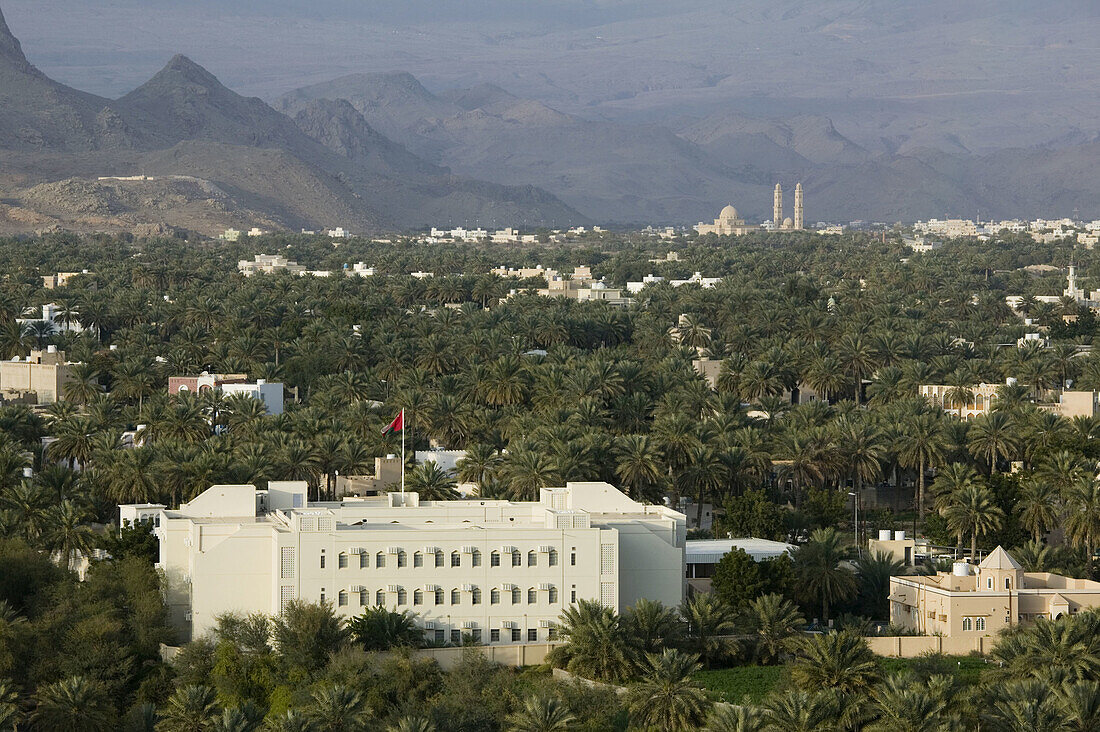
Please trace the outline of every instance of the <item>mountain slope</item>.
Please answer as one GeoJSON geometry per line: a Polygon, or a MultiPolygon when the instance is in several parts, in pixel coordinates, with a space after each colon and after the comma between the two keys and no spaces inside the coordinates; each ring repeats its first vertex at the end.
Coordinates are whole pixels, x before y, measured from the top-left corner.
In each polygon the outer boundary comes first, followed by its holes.
{"type": "Polygon", "coordinates": [[[136,134],[131,125],[112,108],[109,100],[69,88],[50,79],[28,62],[18,40],[13,36],[0,10],[0,148],[19,150],[40,149],[75,151],[117,147],[131,147],[140,142],[140,135],[136,134]]]}
{"type": "Polygon", "coordinates": [[[27,222],[113,230],[140,222],[143,217],[185,228],[191,225],[209,234],[247,219],[269,226],[293,228],[341,224],[363,232],[476,221],[489,227],[526,221],[534,225],[582,222],[584,218],[547,192],[528,186],[508,186],[466,178],[424,161],[371,127],[349,103],[317,101],[303,106],[293,120],[256,98],[246,98],[223,86],[213,74],[183,56],[175,56],[151,80],[114,102],[58,85],[30,64],[0,15],[0,145],[11,153],[0,159],[0,196],[9,200],[3,231],[27,222]],[[132,176],[138,172],[152,178],[138,181],[95,181],[101,176],[132,176]]]}

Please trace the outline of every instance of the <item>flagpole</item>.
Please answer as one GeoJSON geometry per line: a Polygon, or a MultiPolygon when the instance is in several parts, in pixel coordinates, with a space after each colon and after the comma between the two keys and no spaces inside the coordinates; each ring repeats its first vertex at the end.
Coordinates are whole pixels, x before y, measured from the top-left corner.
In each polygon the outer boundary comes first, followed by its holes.
{"type": "Polygon", "coordinates": [[[402,407],[401,414],[401,421],[402,427],[401,432],[402,438],[401,466],[402,464],[401,477],[401,493],[404,498],[405,491],[405,430],[405,409],[402,407]]]}

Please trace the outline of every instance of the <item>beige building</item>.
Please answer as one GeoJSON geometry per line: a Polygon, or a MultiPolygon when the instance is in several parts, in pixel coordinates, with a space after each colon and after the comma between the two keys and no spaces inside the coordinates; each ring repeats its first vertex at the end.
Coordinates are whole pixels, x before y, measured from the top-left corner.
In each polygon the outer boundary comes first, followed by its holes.
{"type": "Polygon", "coordinates": [[[300,275],[306,273],[306,268],[298,263],[280,255],[271,255],[257,254],[253,261],[245,260],[239,260],[238,269],[244,276],[251,276],[257,273],[271,273],[285,271],[300,275]]]}
{"type": "Polygon", "coordinates": [[[53,289],[66,286],[71,279],[83,274],[85,275],[90,274],[88,270],[83,270],[80,272],[60,272],[54,275],[50,275],[42,276],[43,286],[46,289],[53,289]]]}
{"type": "Polygon", "coordinates": [[[889,593],[890,619],[893,624],[929,635],[940,634],[950,637],[972,635],[992,635],[1004,628],[1042,618],[1054,619],[1100,605],[1100,583],[1043,572],[1024,572],[1020,564],[1001,547],[997,547],[976,567],[965,562],[956,562],[952,572],[940,572],[933,576],[913,576],[891,577],[889,593]]]}
{"type": "Polygon", "coordinates": [[[278,614],[293,599],[331,602],[339,616],[351,617],[374,605],[413,613],[428,638],[440,642],[459,642],[466,633],[486,643],[529,643],[551,641],[561,611],[579,599],[591,599],[620,612],[645,597],[674,607],[685,597],[685,515],[666,507],[638,504],[607,483],[587,482],[542,490],[537,502],[480,499],[423,502],[415,492],[308,504],[306,482],[270,482],[264,491],[249,485],[215,485],[177,510],[149,504],[120,506],[122,522],[152,521],[160,546],[158,568],[164,572],[166,597],[172,618],[186,640],[210,632],[218,615],[226,612],[278,614]]]}
{"type": "Polygon", "coordinates": [[[969,398],[964,401],[951,398],[949,394],[954,387],[947,385],[920,385],[919,394],[949,413],[958,416],[963,419],[971,419],[976,416],[984,414],[992,410],[1000,385],[995,384],[983,383],[968,387],[970,392],[969,398]]]}
{"type": "Polygon", "coordinates": [[[16,357],[8,361],[0,361],[0,390],[7,400],[20,398],[30,392],[36,393],[36,404],[48,404],[64,399],[65,385],[71,379],[70,370],[72,365],[66,359],[66,353],[51,345],[45,351],[32,350],[29,356],[24,358],[16,357]]]}
{"type": "Polygon", "coordinates": [[[700,235],[714,234],[720,236],[738,236],[760,231],[761,227],[754,225],[748,225],[738,214],[737,210],[732,205],[728,205],[721,210],[717,219],[711,224],[699,223],[693,228],[700,235]]]}
{"type": "Polygon", "coordinates": [[[804,197],[801,183],[796,184],[794,206],[794,218],[784,217],[783,193],[781,185],[777,183],[774,190],[773,199],[773,209],[772,230],[779,231],[801,231],[804,227],[804,197]]]}

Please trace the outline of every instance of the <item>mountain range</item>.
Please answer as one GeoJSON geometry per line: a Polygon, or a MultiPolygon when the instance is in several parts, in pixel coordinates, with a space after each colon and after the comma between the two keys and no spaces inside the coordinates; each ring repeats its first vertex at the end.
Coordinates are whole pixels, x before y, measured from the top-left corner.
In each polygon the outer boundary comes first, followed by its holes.
{"type": "Polygon", "coordinates": [[[348,103],[322,100],[297,110],[293,120],[257,98],[242,97],[221,84],[212,74],[183,56],[176,56],[148,82],[115,101],[75,90],[50,79],[30,64],[0,13],[0,233],[61,227],[82,230],[122,230],[144,225],[183,228],[214,234],[231,225],[282,228],[341,226],[366,232],[453,223],[508,224],[522,218],[534,225],[585,222],[585,218],[542,189],[528,185],[507,186],[462,176],[423,160],[374,130],[348,103]],[[103,180],[108,177],[135,178],[140,180],[103,180]]]}
{"type": "MultiPolygon", "coordinates": [[[[654,23],[667,22],[669,39],[704,34],[710,0],[690,0],[676,16],[649,1],[635,7],[610,0],[586,16],[594,25],[569,29],[546,15],[546,30],[515,37],[502,30],[486,48],[527,49],[533,38],[552,39],[548,54],[570,49],[555,78],[493,70],[452,77],[443,85],[435,68],[431,86],[407,71],[359,72],[304,85],[264,100],[234,93],[205,68],[179,55],[139,87],[115,99],[79,91],[51,79],[30,63],[0,14],[0,233],[58,227],[85,230],[181,227],[212,234],[229,226],[294,229],[341,225],[360,232],[414,229],[432,225],[690,224],[711,219],[730,202],[752,221],[770,218],[772,186],[804,183],[808,221],[901,220],[957,215],[989,217],[1100,216],[1100,135],[1089,125],[1086,104],[1071,115],[1061,106],[1045,127],[1017,93],[976,92],[956,69],[951,80],[881,80],[890,60],[834,62],[858,79],[874,78],[884,101],[873,107],[816,68],[806,72],[823,89],[850,96],[847,107],[788,83],[786,99],[756,95],[744,74],[702,75],[676,64],[637,87],[638,70],[654,73],[655,59],[636,52],[636,68],[593,66],[585,78],[576,59],[613,61],[604,35],[592,42],[580,34],[591,28],[655,51],[654,23]],[[985,116],[932,119],[972,104],[983,94],[993,95],[985,116]],[[995,113],[1018,98],[1020,114],[995,113]],[[575,94],[560,84],[563,75],[576,85],[575,94]],[[102,180],[143,175],[143,180],[102,180]]],[[[825,48],[878,32],[912,40],[915,30],[877,19],[881,16],[946,33],[953,23],[985,36],[979,13],[928,0],[943,17],[937,26],[894,4],[831,0],[815,11],[783,0],[748,0],[734,12],[733,37],[783,40],[785,34],[825,48]],[[829,8],[843,6],[843,24],[829,8]]],[[[1004,12],[982,0],[990,14],[985,23],[1020,41],[1019,17],[1032,17],[1035,30],[1054,26],[1017,0],[1004,12]]],[[[243,3],[237,11],[274,12],[266,32],[282,32],[301,7],[281,0],[273,5],[243,3]]],[[[781,71],[756,68],[760,85],[774,84],[781,71]]],[[[143,11],[126,0],[110,0],[135,18],[143,11]]],[[[1053,41],[1046,44],[1050,58],[1072,59],[1053,41]]],[[[999,80],[1008,72],[999,68],[973,70],[999,80]]],[[[1074,79],[1083,84],[1093,77],[1083,64],[1074,79]]],[[[361,10],[347,3],[339,11],[352,17],[361,10]]],[[[562,9],[575,7],[573,0],[553,0],[562,9]]],[[[507,15],[513,6],[497,3],[494,10],[507,15]]],[[[394,48],[413,48],[402,34],[394,48]]],[[[1067,31],[1060,42],[1071,43],[1078,33],[1067,31]]]]}

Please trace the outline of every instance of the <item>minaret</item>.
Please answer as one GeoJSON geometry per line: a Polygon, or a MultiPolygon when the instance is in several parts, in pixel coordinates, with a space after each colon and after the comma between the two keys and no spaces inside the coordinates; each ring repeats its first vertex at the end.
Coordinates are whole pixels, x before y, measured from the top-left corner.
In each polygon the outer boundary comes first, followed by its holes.
{"type": "Polygon", "coordinates": [[[773,221],[774,229],[778,230],[782,227],[783,219],[783,197],[781,185],[777,183],[774,190],[773,209],[773,221]]]}
{"type": "Polygon", "coordinates": [[[801,183],[797,183],[795,191],[793,229],[798,230],[803,229],[804,224],[803,191],[801,183]]]}

